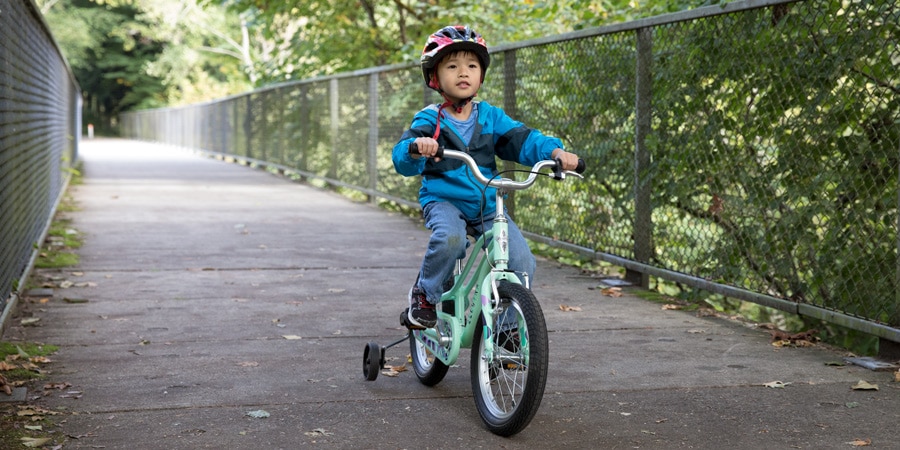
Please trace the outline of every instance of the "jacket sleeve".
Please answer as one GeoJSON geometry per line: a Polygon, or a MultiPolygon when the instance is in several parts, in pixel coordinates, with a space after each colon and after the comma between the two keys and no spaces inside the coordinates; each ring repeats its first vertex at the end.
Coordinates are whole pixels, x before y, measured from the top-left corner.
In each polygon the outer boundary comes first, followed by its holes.
{"type": "Polygon", "coordinates": [[[562,141],[555,137],[545,135],[538,130],[526,126],[522,123],[514,120],[499,108],[492,107],[491,112],[493,123],[493,130],[495,134],[495,151],[500,158],[505,160],[514,161],[526,166],[532,166],[542,160],[550,159],[553,150],[557,148],[564,148],[562,141]]]}
{"type": "Polygon", "coordinates": [[[427,160],[426,158],[422,158],[416,159],[409,155],[408,150],[409,144],[414,141],[416,137],[431,136],[434,131],[435,124],[423,110],[416,114],[413,119],[410,129],[406,130],[401,136],[397,144],[393,147],[392,154],[392,159],[394,167],[397,173],[404,176],[413,176],[420,175],[424,170],[427,160]]]}

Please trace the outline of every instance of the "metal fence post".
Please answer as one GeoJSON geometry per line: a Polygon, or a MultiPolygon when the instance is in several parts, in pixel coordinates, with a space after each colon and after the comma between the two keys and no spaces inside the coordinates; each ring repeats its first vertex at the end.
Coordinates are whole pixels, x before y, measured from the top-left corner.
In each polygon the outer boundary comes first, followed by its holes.
{"type": "MultiPolygon", "coordinates": [[[[369,76],[369,122],[368,145],[368,163],[367,163],[369,182],[369,187],[373,192],[377,191],[378,180],[377,159],[377,146],[379,137],[378,118],[379,114],[378,107],[378,87],[379,75],[376,71],[369,76]]],[[[376,203],[377,197],[369,194],[369,201],[376,203]]]]}
{"type": "Polygon", "coordinates": [[[331,163],[329,168],[328,175],[331,179],[337,179],[338,148],[339,118],[339,94],[338,90],[339,86],[337,78],[332,78],[329,83],[329,106],[330,116],[331,146],[331,163]]]}
{"type": "MultiPolygon", "coordinates": [[[[503,108],[508,115],[513,118],[517,118],[517,107],[516,86],[517,74],[516,65],[517,57],[516,50],[511,50],[504,53],[504,57],[503,78],[504,82],[503,87],[503,108]]],[[[515,191],[510,191],[505,204],[509,217],[515,220],[516,202],[515,191]]],[[[516,163],[509,161],[504,161],[504,170],[514,170],[516,163]]]]}
{"type": "MultiPolygon", "coordinates": [[[[651,156],[645,141],[651,130],[652,60],[652,30],[648,28],[639,28],[636,33],[636,67],[635,144],[634,189],[635,198],[634,239],[634,256],[636,261],[647,264],[652,256],[652,216],[650,170],[651,156]]],[[[645,288],[649,288],[649,277],[647,273],[627,270],[624,278],[645,288]]]]}

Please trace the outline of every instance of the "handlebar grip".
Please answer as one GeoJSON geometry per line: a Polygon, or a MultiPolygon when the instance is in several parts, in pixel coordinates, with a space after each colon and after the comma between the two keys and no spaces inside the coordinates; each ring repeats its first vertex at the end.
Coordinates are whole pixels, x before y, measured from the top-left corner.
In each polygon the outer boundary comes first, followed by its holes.
{"type": "Polygon", "coordinates": [[[583,174],[585,172],[586,168],[586,164],[584,160],[579,158],[577,166],[575,170],[575,172],[579,174],[583,174]]]}
{"type": "MultiPolygon", "coordinates": [[[[408,151],[409,155],[421,155],[419,152],[418,147],[415,141],[414,141],[409,144],[408,151]]],[[[437,152],[434,158],[443,158],[444,147],[439,147],[437,152]]]]}

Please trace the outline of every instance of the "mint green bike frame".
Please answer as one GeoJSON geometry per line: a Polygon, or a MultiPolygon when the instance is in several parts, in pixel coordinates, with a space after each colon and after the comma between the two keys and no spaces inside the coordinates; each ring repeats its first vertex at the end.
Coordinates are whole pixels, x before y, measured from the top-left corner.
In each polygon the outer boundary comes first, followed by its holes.
{"type": "MultiPolygon", "coordinates": [[[[508,191],[524,189],[532,186],[541,168],[555,165],[554,161],[542,161],[535,165],[527,179],[520,182],[504,178],[488,179],[481,174],[474,160],[464,152],[444,150],[442,157],[463,160],[469,167],[473,175],[482,183],[496,188],[496,215],[491,229],[486,231],[475,241],[473,249],[467,259],[459,260],[452,288],[441,295],[441,301],[436,307],[438,321],[436,327],[411,331],[413,336],[439,360],[449,366],[456,362],[461,348],[471,348],[479,316],[484,316],[483,339],[490,340],[494,332],[495,299],[499,302],[497,286],[502,281],[518,284],[524,284],[516,274],[508,269],[508,221],[504,209],[504,197],[508,191]],[[445,312],[443,306],[452,301],[452,312],[445,312]]],[[[485,345],[484,358],[493,358],[493,345],[485,345]]],[[[528,355],[527,342],[523,342],[524,354],[528,355]]],[[[527,274],[523,274],[526,279],[524,285],[528,288],[527,274]]],[[[525,328],[525,323],[519,323],[519,327],[525,328]]],[[[566,172],[579,177],[578,173],[566,172]]]]}

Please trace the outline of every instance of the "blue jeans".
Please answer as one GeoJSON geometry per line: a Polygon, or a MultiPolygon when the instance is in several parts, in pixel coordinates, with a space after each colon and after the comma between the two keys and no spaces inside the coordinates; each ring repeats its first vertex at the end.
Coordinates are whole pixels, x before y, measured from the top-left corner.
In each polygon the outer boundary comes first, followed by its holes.
{"type": "MultiPolygon", "coordinates": [[[[459,210],[449,202],[432,202],[424,208],[425,225],[432,232],[419,274],[417,285],[424,290],[428,301],[433,304],[439,302],[443,289],[444,281],[451,277],[456,264],[456,260],[464,257],[469,242],[466,238],[467,221],[459,210]]],[[[529,283],[533,281],[536,262],[524,237],[516,225],[507,216],[509,237],[509,268],[519,273],[528,273],[529,283]]],[[[493,223],[494,213],[484,216],[484,221],[478,220],[469,223],[480,235],[486,229],[490,229],[493,223]]]]}

